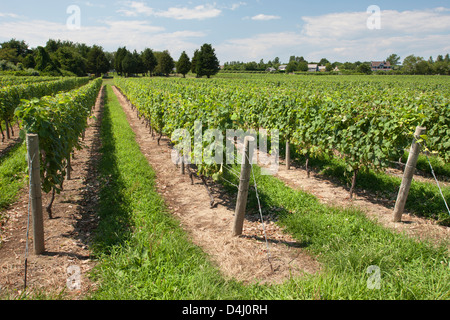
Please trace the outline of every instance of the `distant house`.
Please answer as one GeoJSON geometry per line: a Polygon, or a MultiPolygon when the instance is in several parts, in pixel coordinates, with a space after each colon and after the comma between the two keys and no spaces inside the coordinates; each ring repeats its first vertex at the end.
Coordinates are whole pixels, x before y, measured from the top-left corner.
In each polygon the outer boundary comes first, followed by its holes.
{"type": "Polygon", "coordinates": [[[266,72],[274,72],[277,70],[275,68],[271,67],[270,67],[266,69],[266,72]]]}
{"type": "Polygon", "coordinates": [[[371,70],[374,71],[385,71],[392,70],[392,66],[391,66],[389,61],[372,61],[371,64],[371,70]]]}
{"type": "Polygon", "coordinates": [[[326,70],[326,66],[319,66],[318,69],[319,72],[325,72],[326,70]]]}
{"type": "Polygon", "coordinates": [[[287,65],[280,65],[278,69],[280,71],[285,71],[287,67],[287,65]]]}
{"type": "Polygon", "coordinates": [[[335,72],[339,72],[340,70],[337,66],[332,70],[335,72]]]}
{"type": "Polygon", "coordinates": [[[308,72],[315,72],[319,71],[319,69],[318,64],[308,64],[308,72]]]}

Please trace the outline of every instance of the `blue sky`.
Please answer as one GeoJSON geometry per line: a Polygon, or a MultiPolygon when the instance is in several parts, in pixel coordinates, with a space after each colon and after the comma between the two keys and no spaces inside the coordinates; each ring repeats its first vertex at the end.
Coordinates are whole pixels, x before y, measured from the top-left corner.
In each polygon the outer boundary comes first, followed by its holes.
{"type": "Polygon", "coordinates": [[[282,62],[287,62],[292,55],[302,56],[309,61],[319,61],[322,57],[334,62],[382,60],[392,53],[400,55],[402,59],[411,54],[426,58],[450,52],[450,2],[435,0],[423,1],[387,1],[381,0],[345,1],[286,1],[250,0],[208,1],[114,0],[110,1],[82,0],[58,1],[42,0],[38,1],[22,0],[14,2],[2,0],[0,7],[0,42],[14,38],[25,41],[32,47],[44,45],[49,38],[74,41],[90,45],[98,44],[108,51],[114,51],[120,46],[125,46],[130,50],[141,51],[147,47],[157,50],[168,50],[176,60],[184,49],[190,55],[204,43],[212,44],[221,63],[229,61],[267,61],[279,57],[282,62]],[[367,10],[370,5],[376,5],[380,9],[379,14],[367,10]],[[79,15],[74,11],[67,12],[70,5],[79,7],[79,15]],[[380,26],[375,28],[368,26],[368,21],[374,26],[380,26]]]}

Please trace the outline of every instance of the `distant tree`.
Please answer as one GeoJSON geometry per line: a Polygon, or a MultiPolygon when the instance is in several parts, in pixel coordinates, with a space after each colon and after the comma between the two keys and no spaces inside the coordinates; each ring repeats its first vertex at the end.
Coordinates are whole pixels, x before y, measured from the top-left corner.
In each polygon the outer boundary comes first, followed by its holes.
{"type": "Polygon", "coordinates": [[[92,49],[89,52],[87,58],[87,69],[86,67],[87,72],[95,74],[98,78],[102,74],[108,72],[110,68],[110,65],[108,60],[102,48],[98,46],[94,45],[92,49]]]}
{"type": "Polygon", "coordinates": [[[217,74],[219,70],[219,62],[215,53],[215,51],[210,44],[204,44],[201,48],[196,58],[195,67],[195,72],[199,77],[206,76],[209,78],[213,75],[217,74]]]}
{"type": "Polygon", "coordinates": [[[254,71],[258,70],[258,64],[254,61],[250,62],[249,62],[244,65],[244,69],[247,71],[254,71]]]}
{"type": "Polygon", "coordinates": [[[110,65],[110,68],[114,68],[115,64],[115,57],[114,53],[110,52],[104,51],[106,58],[108,61],[110,65]]]}
{"type": "Polygon", "coordinates": [[[372,71],[370,65],[366,64],[367,63],[363,63],[361,64],[357,67],[357,71],[361,73],[368,74],[372,74],[372,71]]]}
{"type": "Polygon", "coordinates": [[[422,57],[417,57],[413,55],[410,55],[406,57],[403,62],[403,69],[404,73],[413,74],[418,74],[417,65],[420,61],[424,61],[422,57]]]}
{"type": "Polygon", "coordinates": [[[51,75],[57,76],[62,75],[60,71],[57,67],[44,47],[40,46],[36,48],[35,53],[35,57],[34,57],[36,64],[35,68],[36,70],[44,72],[51,75]]]}
{"type": "Polygon", "coordinates": [[[87,60],[80,55],[74,47],[61,47],[55,52],[55,57],[59,63],[60,69],[68,71],[78,76],[85,76],[87,71],[87,60]]]}
{"type": "Polygon", "coordinates": [[[293,59],[287,64],[286,69],[286,73],[291,73],[298,70],[298,65],[296,61],[295,60],[295,56],[294,59],[293,59]]]}
{"type": "Polygon", "coordinates": [[[36,65],[36,62],[34,58],[33,54],[29,54],[24,58],[23,63],[24,68],[28,69],[29,68],[34,69],[36,65]]]}
{"type": "Polygon", "coordinates": [[[124,71],[123,70],[123,61],[124,59],[127,55],[129,53],[125,46],[122,48],[118,48],[118,49],[115,54],[114,59],[114,67],[116,71],[119,75],[122,75],[124,71]]]}
{"type": "Polygon", "coordinates": [[[17,54],[17,53],[16,49],[12,48],[3,48],[1,49],[0,50],[0,60],[3,60],[11,62],[14,64],[16,64],[21,61],[21,60],[17,54]]]}
{"type": "Polygon", "coordinates": [[[156,52],[155,55],[157,59],[158,63],[157,68],[155,69],[157,73],[159,73],[163,74],[167,76],[172,72],[174,67],[175,67],[175,63],[169,52],[169,51],[166,50],[162,52],[156,52]]]}
{"type": "Polygon", "coordinates": [[[298,70],[301,71],[305,72],[308,71],[308,64],[307,62],[303,60],[304,61],[300,61],[298,64],[298,70]]]}
{"type": "Polygon", "coordinates": [[[152,50],[148,48],[147,48],[142,52],[141,56],[144,68],[145,71],[146,69],[146,73],[149,72],[151,77],[151,75],[152,75],[158,63],[158,62],[152,50]]]}
{"type": "Polygon", "coordinates": [[[263,71],[267,69],[266,64],[265,64],[263,59],[262,58],[258,64],[258,70],[263,71]]]}
{"type": "MultiPolygon", "coordinates": [[[[14,39],[9,40],[9,41],[1,43],[1,49],[9,49],[14,51],[15,59],[19,62],[21,62],[24,57],[33,52],[29,49],[29,48],[27,43],[25,41],[21,41],[14,39]]],[[[14,61],[9,60],[13,63],[14,61]]]]}
{"type": "Polygon", "coordinates": [[[349,70],[355,70],[355,68],[356,68],[354,64],[350,62],[346,62],[344,63],[343,63],[342,67],[344,68],[342,69],[349,70]]]}
{"type": "Polygon", "coordinates": [[[391,64],[391,66],[395,66],[399,64],[401,57],[396,54],[392,54],[385,60],[391,64]]]}
{"type": "Polygon", "coordinates": [[[134,59],[136,63],[135,69],[133,72],[133,73],[145,75],[147,72],[146,68],[144,66],[141,54],[139,54],[135,49],[134,52],[132,54],[134,59]]]}
{"type": "Polygon", "coordinates": [[[190,71],[191,67],[191,63],[189,58],[185,51],[183,51],[176,65],[177,72],[180,73],[185,77],[186,74],[190,71]]]}
{"type": "Polygon", "coordinates": [[[61,40],[59,40],[49,39],[46,44],[45,48],[47,52],[51,55],[52,53],[56,53],[57,50],[63,46],[61,40]]]}
{"type": "Polygon", "coordinates": [[[199,77],[199,75],[197,73],[197,62],[199,61],[200,55],[200,51],[197,49],[196,49],[193,56],[191,63],[191,72],[197,74],[197,77],[199,77]]]}
{"type": "Polygon", "coordinates": [[[423,75],[432,74],[432,65],[431,63],[424,60],[419,60],[421,61],[418,61],[415,67],[415,73],[418,74],[423,75]]]}
{"type": "Polygon", "coordinates": [[[127,51],[126,55],[125,56],[122,60],[122,74],[128,77],[135,73],[137,68],[137,62],[135,59],[135,58],[131,52],[127,51]]]}
{"type": "Polygon", "coordinates": [[[329,63],[330,63],[326,58],[322,58],[319,63],[320,65],[325,66],[329,63]]]}
{"type": "Polygon", "coordinates": [[[333,65],[330,63],[328,63],[324,66],[326,66],[326,70],[327,72],[331,72],[333,69],[333,65]]]}

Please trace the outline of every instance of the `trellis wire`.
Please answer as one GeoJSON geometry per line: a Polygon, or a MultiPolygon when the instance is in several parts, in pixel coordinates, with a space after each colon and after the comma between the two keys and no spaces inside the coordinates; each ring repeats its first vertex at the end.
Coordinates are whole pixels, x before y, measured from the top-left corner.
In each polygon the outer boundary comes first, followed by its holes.
{"type": "MultiPolygon", "coordinates": [[[[25,252],[24,273],[24,290],[26,289],[27,285],[27,264],[29,249],[29,235],[30,217],[30,213],[31,193],[31,185],[29,188],[28,214],[27,219],[26,239],[25,252]]],[[[34,161],[35,155],[32,156],[34,157],[30,160],[28,157],[29,163],[29,177],[31,177],[31,175],[32,165],[34,161]]]]}
{"type": "Polygon", "coordinates": [[[251,170],[254,182],[255,191],[257,199],[259,212],[260,214],[261,222],[262,226],[267,249],[267,259],[271,268],[271,269],[273,273],[273,267],[271,261],[271,257],[269,244],[268,242],[266,230],[263,216],[262,211],[260,200],[258,192],[256,180],[253,168],[253,164],[250,160],[246,154],[247,159],[248,159],[251,166],[251,170]]]}
{"type": "MultiPolygon", "coordinates": [[[[426,150],[425,155],[429,164],[431,171],[432,174],[439,190],[440,192],[440,194],[445,204],[447,210],[450,216],[450,210],[448,205],[446,201],[441,188],[438,180],[436,176],[430,160],[428,156],[428,149],[425,144],[426,150]]],[[[422,144],[419,142],[418,142],[421,146],[422,148],[422,144]]]]}

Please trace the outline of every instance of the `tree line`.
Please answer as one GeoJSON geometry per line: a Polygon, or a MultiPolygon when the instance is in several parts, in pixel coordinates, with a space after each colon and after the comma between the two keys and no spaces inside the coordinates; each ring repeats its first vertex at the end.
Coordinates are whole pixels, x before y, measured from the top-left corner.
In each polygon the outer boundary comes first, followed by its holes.
{"type": "Polygon", "coordinates": [[[127,77],[138,74],[151,76],[158,75],[167,75],[176,72],[184,76],[191,71],[199,77],[215,75],[220,69],[219,62],[214,49],[210,44],[205,44],[195,51],[191,60],[184,50],[177,62],[174,60],[168,51],[157,51],[147,48],[141,52],[130,51],[125,47],[121,47],[115,52],[111,53],[96,45],[92,46],[65,41],[51,39],[43,46],[31,49],[25,41],[11,40],[0,44],[0,71],[26,72],[52,76],[85,76],[90,73],[99,76],[113,70],[123,76],[127,77]]]}
{"type": "Polygon", "coordinates": [[[167,76],[174,71],[181,74],[185,77],[187,73],[191,72],[195,74],[199,77],[205,76],[209,77],[216,74],[220,70],[219,66],[219,62],[213,48],[210,44],[205,44],[199,49],[195,50],[192,61],[184,50],[176,62],[167,50],[160,52],[147,48],[139,53],[135,49],[132,53],[124,47],[117,50],[114,56],[114,69],[119,75],[127,77],[132,75],[139,74],[146,76],[151,76],[156,75],[167,76]]]}
{"type": "MultiPolygon", "coordinates": [[[[101,75],[110,71],[115,71],[120,75],[128,76],[137,75],[168,75],[174,72],[184,75],[190,72],[199,77],[215,75],[219,70],[219,63],[213,47],[209,44],[205,44],[195,51],[191,59],[184,50],[176,62],[167,51],[155,51],[148,48],[141,52],[127,50],[126,47],[121,47],[115,52],[108,52],[98,45],[89,46],[83,44],[51,39],[47,41],[46,45],[31,49],[25,41],[11,40],[0,44],[0,72],[9,70],[19,74],[29,75],[36,74],[55,76],[85,76],[89,74],[101,75]]],[[[233,61],[225,63],[224,70],[233,71],[266,71],[270,68],[277,70],[281,64],[286,64],[286,72],[308,72],[308,63],[315,63],[326,67],[326,71],[338,70],[344,72],[372,73],[369,62],[331,62],[324,57],[318,62],[308,62],[305,58],[292,55],[287,63],[282,63],[278,57],[265,63],[263,59],[258,62],[245,62],[233,61]]],[[[384,60],[389,61],[394,70],[388,72],[392,74],[433,74],[450,75],[450,59],[449,54],[439,55],[435,58],[431,57],[427,60],[419,56],[411,55],[405,58],[400,66],[401,58],[396,54],[392,54],[384,60]]]]}
{"type": "MultiPolygon", "coordinates": [[[[326,67],[326,71],[330,72],[337,69],[341,71],[354,72],[370,74],[372,71],[370,65],[372,63],[367,61],[363,62],[359,61],[353,62],[331,62],[327,59],[323,58],[319,61],[308,61],[301,56],[290,56],[288,63],[282,63],[279,57],[266,62],[262,59],[258,62],[254,61],[248,62],[233,61],[225,63],[224,70],[231,71],[266,71],[272,68],[276,70],[282,65],[286,65],[286,73],[299,72],[308,72],[308,64],[316,64],[326,67]]],[[[392,69],[391,73],[396,74],[433,74],[450,75],[450,59],[449,54],[444,55],[438,55],[434,60],[432,56],[427,60],[422,57],[413,55],[408,56],[403,60],[403,64],[400,66],[401,57],[396,54],[392,54],[384,60],[390,62],[392,69]]]]}
{"type": "Polygon", "coordinates": [[[25,41],[21,41],[14,39],[1,44],[0,55],[0,70],[25,71],[38,71],[40,75],[59,76],[86,76],[87,73],[94,74],[98,76],[109,71],[111,55],[103,50],[99,45],[89,46],[85,44],[74,43],[70,41],[65,41],[49,39],[45,46],[38,46],[37,48],[31,49],[25,41]]]}

